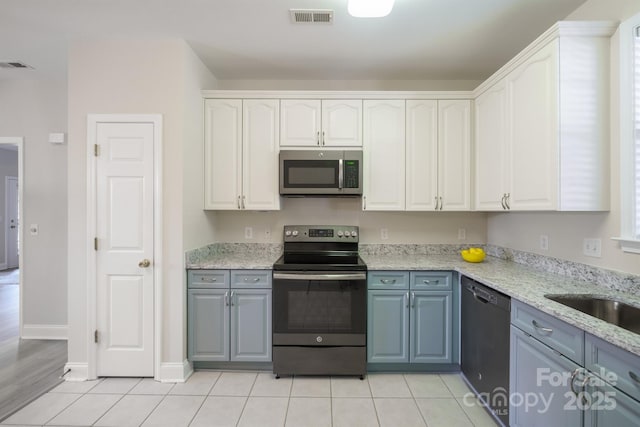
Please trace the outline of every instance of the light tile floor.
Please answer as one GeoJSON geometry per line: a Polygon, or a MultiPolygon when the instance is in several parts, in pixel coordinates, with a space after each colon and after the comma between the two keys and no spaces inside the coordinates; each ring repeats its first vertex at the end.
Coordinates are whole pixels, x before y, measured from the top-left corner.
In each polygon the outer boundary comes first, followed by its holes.
{"type": "Polygon", "coordinates": [[[184,383],[162,383],[149,379],[127,378],[109,378],[96,381],[63,383],[0,423],[4,426],[88,426],[115,427],[140,426],[146,427],[271,426],[355,427],[360,426],[495,427],[496,423],[474,399],[467,396],[470,391],[459,374],[368,374],[364,380],[354,377],[283,377],[276,380],[270,372],[197,371],[184,383]]]}

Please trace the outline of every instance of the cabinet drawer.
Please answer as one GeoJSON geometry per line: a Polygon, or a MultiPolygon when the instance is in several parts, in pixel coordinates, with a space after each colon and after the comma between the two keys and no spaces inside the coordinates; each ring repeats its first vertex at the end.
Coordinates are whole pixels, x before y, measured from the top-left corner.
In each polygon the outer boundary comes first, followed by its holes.
{"type": "Polygon", "coordinates": [[[585,367],[597,375],[601,376],[604,380],[638,400],[640,400],[640,356],[635,355],[589,334],[586,334],[585,343],[585,367]]]}
{"type": "Polygon", "coordinates": [[[373,272],[368,272],[368,289],[409,289],[409,272],[405,271],[375,271],[373,272]]]}
{"type": "Polygon", "coordinates": [[[575,362],[582,365],[584,361],[584,331],[536,309],[517,300],[512,300],[511,311],[511,323],[575,362]]]}
{"type": "Polygon", "coordinates": [[[229,288],[229,270],[188,270],[188,288],[229,288]]]}
{"type": "Polygon", "coordinates": [[[411,289],[422,290],[452,290],[452,273],[444,272],[410,272],[410,279],[411,289]]]}
{"type": "Polygon", "coordinates": [[[231,288],[271,288],[272,270],[231,270],[231,288]]]}

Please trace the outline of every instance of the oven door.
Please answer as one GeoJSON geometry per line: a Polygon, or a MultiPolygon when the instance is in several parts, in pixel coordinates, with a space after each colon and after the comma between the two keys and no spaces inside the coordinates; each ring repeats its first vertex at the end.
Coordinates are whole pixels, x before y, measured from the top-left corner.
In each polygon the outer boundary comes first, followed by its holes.
{"type": "Polygon", "coordinates": [[[366,295],[366,273],[362,272],[273,272],[273,345],[322,346],[339,346],[343,345],[360,346],[366,345],[367,300],[366,295]]]}

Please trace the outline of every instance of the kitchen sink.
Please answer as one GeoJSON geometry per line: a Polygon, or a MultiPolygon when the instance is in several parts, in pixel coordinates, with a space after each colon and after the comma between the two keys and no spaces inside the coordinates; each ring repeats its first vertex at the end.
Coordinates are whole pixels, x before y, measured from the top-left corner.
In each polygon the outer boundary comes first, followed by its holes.
{"type": "Polygon", "coordinates": [[[544,296],[547,298],[577,310],[633,332],[640,334],[640,307],[633,306],[619,300],[587,294],[552,294],[544,296]]]}

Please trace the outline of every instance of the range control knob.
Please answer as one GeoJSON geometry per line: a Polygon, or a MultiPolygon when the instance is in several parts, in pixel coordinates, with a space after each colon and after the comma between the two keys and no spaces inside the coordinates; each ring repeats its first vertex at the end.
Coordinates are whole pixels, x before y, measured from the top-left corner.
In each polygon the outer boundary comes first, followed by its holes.
{"type": "Polygon", "coordinates": [[[339,230],[337,233],[338,237],[343,237],[343,233],[344,234],[342,230],[339,230]]]}
{"type": "Polygon", "coordinates": [[[317,336],[316,341],[319,343],[321,343],[323,340],[322,336],[317,336]]]}
{"type": "Polygon", "coordinates": [[[291,234],[292,234],[290,230],[286,230],[285,232],[285,236],[291,236],[291,234]]]}
{"type": "Polygon", "coordinates": [[[351,234],[351,236],[355,238],[356,236],[357,238],[357,231],[352,231],[351,234]]]}
{"type": "Polygon", "coordinates": [[[292,233],[293,237],[299,236],[297,235],[299,234],[298,230],[293,230],[292,233]]]}
{"type": "Polygon", "coordinates": [[[351,234],[350,231],[345,231],[344,234],[346,237],[350,237],[351,234]]]}

